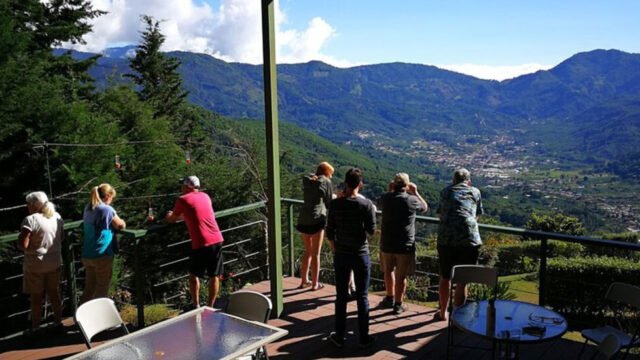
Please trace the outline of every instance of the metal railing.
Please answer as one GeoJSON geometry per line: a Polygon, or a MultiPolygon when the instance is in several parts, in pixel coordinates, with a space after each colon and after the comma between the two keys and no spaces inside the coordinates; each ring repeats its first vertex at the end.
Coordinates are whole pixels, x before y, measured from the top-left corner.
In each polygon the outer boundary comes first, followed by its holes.
{"type": "MultiPolygon", "coordinates": [[[[150,295],[158,292],[164,287],[171,287],[186,277],[186,271],[172,271],[174,267],[184,266],[187,259],[185,246],[190,245],[184,224],[154,225],[146,229],[121,231],[123,249],[121,255],[129,265],[127,273],[122,279],[124,289],[132,291],[137,313],[139,327],[145,325],[145,305],[155,302],[152,296],[149,302],[150,295]],[[159,243],[163,243],[156,251],[172,253],[178,256],[173,258],[167,256],[162,263],[147,262],[150,249],[157,247],[159,243]],[[153,282],[155,274],[174,274],[178,275],[153,282]]],[[[251,231],[260,235],[251,237],[225,236],[224,252],[236,255],[224,261],[226,266],[244,265],[243,269],[229,276],[235,278],[254,273],[261,273],[262,280],[268,276],[267,265],[267,224],[263,213],[260,218],[229,226],[224,229],[225,234],[251,231]],[[257,237],[263,239],[263,243],[256,245],[257,237]]],[[[595,238],[527,230],[518,228],[479,224],[481,231],[512,235],[539,241],[538,292],[539,304],[546,305],[547,289],[547,264],[549,257],[549,241],[554,240],[585,245],[590,245],[635,252],[640,251],[640,245],[636,244],[595,238]]],[[[70,305],[65,307],[74,311],[78,305],[78,296],[82,274],[79,256],[79,250],[81,242],[81,221],[65,223],[66,239],[63,248],[64,277],[63,288],[63,300],[70,305]]],[[[0,235],[0,246],[4,245],[4,259],[0,259],[0,270],[2,274],[0,280],[0,302],[5,310],[8,304],[13,304],[22,301],[18,281],[22,278],[21,267],[21,254],[7,250],[17,239],[18,234],[0,235]]],[[[282,198],[282,204],[286,209],[281,220],[286,222],[287,243],[283,247],[283,253],[278,257],[286,264],[289,276],[294,276],[296,271],[296,242],[297,232],[294,227],[296,216],[296,207],[302,204],[301,200],[282,198]]],[[[266,209],[263,201],[216,212],[216,218],[223,221],[233,216],[266,209]]],[[[0,313],[0,328],[7,329],[6,324],[28,313],[24,306],[17,311],[0,313]]],[[[417,223],[431,226],[439,224],[437,217],[417,216],[417,223]]],[[[163,296],[163,301],[171,301],[183,294],[172,293],[168,296],[163,296]]],[[[433,273],[423,272],[419,276],[438,276],[433,273]]]]}
{"type": "MultiPolygon", "coordinates": [[[[480,230],[484,232],[490,232],[502,234],[513,235],[527,239],[535,240],[540,242],[539,252],[538,281],[539,297],[538,302],[541,306],[547,304],[547,271],[549,255],[549,240],[556,240],[562,242],[575,243],[587,246],[595,246],[636,252],[640,251],[640,244],[582,236],[577,236],[564,234],[530,230],[522,228],[518,228],[483,224],[479,224],[480,230]]],[[[288,225],[289,261],[290,264],[289,273],[293,276],[295,272],[295,237],[294,220],[296,216],[294,209],[295,207],[303,204],[302,200],[283,198],[282,203],[288,207],[287,216],[288,225]]],[[[422,216],[418,215],[416,219],[417,224],[421,223],[436,226],[439,224],[439,219],[435,217],[422,216]]],[[[438,274],[422,272],[419,275],[430,276],[438,276],[438,274]]],[[[376,214],[381,215],[380,210],[376,214]]]]}
{"type": "MultiPolygon", "coordinates": [[[[171,287],[187,277],[185,269],[191,242],[189,238],[184,224],[169,224],[165,225],[153,225],[146,229],[122,230],[119,234],[120,251],[119,256],[125,263],[124,269],[126,273],[120,279],[120,286],[123,290],[130,291],[137,310],[137,319],[139,327],[143,327],[145,323],[145,306],[154,303],[153,294],[158,294],[163,287],[171,287]],[[157,262],[152,259],[155,253],[163,260],[157,262]]],[[[267,223],[263,213],[253,219],[237,224],[232,224],[221,230],[225,236],[225,242],[222,248],[225,255],[224,266],[238,270],[225,274],[228,279],[236,279],[258,273],[261,281],[268,276],[267,265],[267,223]]],[[[18,237],[16,233],[0,236],[0,243],[4,256],[0,260],[0,290],[0,301],[3,305],[0,315],[0,337],[22,328],[20,323],[29,313],[29,307],[21,294],[22,264],[23,255],[17,249],[13,249],[18,237]]],[[[80,260],[80,252],[82,240],[82,220],[65,223],[65,239],[62,250],[63,262],[63,280],[61,284],[65,310],[74,313],[77,308],[83,279],[82,274],[83,267],[80,260]]],[[[264,201],[215,212],[220,225],[235,216],[265,209],[264,201]]],[[[171,301],[184,294],[177,292],[163,297],[163,301],[171,301]]]]}

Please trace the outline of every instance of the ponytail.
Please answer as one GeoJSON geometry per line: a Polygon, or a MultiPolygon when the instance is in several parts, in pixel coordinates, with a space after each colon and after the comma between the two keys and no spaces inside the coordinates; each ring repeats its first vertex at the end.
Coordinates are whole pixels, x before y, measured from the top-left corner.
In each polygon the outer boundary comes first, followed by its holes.
{"type": "Polygon", "coordinates": [[[52,203],[47,201],[45,203],[40,211],[46,218],[51,218],[54,216],[55,212],[55,205],[52,203]]]}
{"type": "Polygon", "coordinates": [[[46,218],[50,218],[54,216],[55,212],[55,205],[48,201],[48,197],[45,193],[41,191],[36,191],[38,192],[33,192],[28,194],[25,198],[27,204],[33,207],[38,212],[43,214],[46,218]]]}
{"type": "Polygon", "coordinates": [[[90,198],[91,208],[94,209],[100,204],[102,203],[102,201],[99,195],[99,188],[100,187],[96,186],[92,189],[90,198]]]}
{"type": "Polygon", "coordinates": [[[104,183],[96,186],[92,189],[90,197],[91,208],[94,209],[99,205],[102,204],[104,199],[108,196],[115,197],[116,195],[116,191],[110,184],[104,183]]]}

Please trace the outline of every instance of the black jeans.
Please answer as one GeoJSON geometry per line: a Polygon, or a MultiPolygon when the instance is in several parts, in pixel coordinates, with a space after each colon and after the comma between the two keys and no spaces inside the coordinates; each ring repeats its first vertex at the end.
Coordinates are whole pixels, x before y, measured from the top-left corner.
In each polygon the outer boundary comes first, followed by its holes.
{"type": "Polygon", "coordinates": [[[369,311],[368,290],[370,279],[370,255],[358,255],[342,254],[336,253],[334,256],[334,263],[336,284],[335,323],[335,327],[336,335],[340,338],[344,338],[346,323],[346,313],[348,298],[348,287],[350,272],[353,271],[356,290],[356,296],[358,312],[358,325],[359,337],[361,342],[365,341],[368,337],[369,333],[369,311]]]}

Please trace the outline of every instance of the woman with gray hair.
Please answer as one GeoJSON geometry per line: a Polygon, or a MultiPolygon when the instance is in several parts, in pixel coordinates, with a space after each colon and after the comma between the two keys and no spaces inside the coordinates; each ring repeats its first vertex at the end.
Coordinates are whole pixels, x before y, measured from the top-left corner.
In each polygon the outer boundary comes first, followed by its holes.
{"type": "Polygon", "coordinates": [[[42,191],[29,193],[26,197],[26,202],[29,214],[22,222],[17,247],[24,252],[23,273],[23,292],[30,295],[31,311],[31,329],[26,331],[27,335],[31,334],[39,328],[42,315],[42,304],[46,294],[52,307],[54,318],[54,328],[61,328],[61,314],[62,304],[59,290],[60,280],[60,269],[62,264],[61,249],[64,233],[64,226],[62,218],[55,210],[54,204],[48,201],[47,195],[42,191]]]}

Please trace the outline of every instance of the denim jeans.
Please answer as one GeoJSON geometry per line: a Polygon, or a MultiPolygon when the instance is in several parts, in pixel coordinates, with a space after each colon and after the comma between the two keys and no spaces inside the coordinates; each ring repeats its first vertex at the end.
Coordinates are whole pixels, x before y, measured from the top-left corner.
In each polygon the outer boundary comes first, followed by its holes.
{"type": "Polygon", "coordinates": [[[334,263],[336,284],[335,323],[335,328],[336,334],[339,338],[343,338],[345,334],[346,320],[347,314],[346,314],[348,298],[348,287],[350,272],[353,271],[356,290],[356,296],[358,312],[358,327],[359,337],[361,342],[365,341],[368,337],[369,333],[369,311],[368,290],[370,279],[370,255],[358,255],[342,254],[336,253],[334,256],[334,263]]]}

